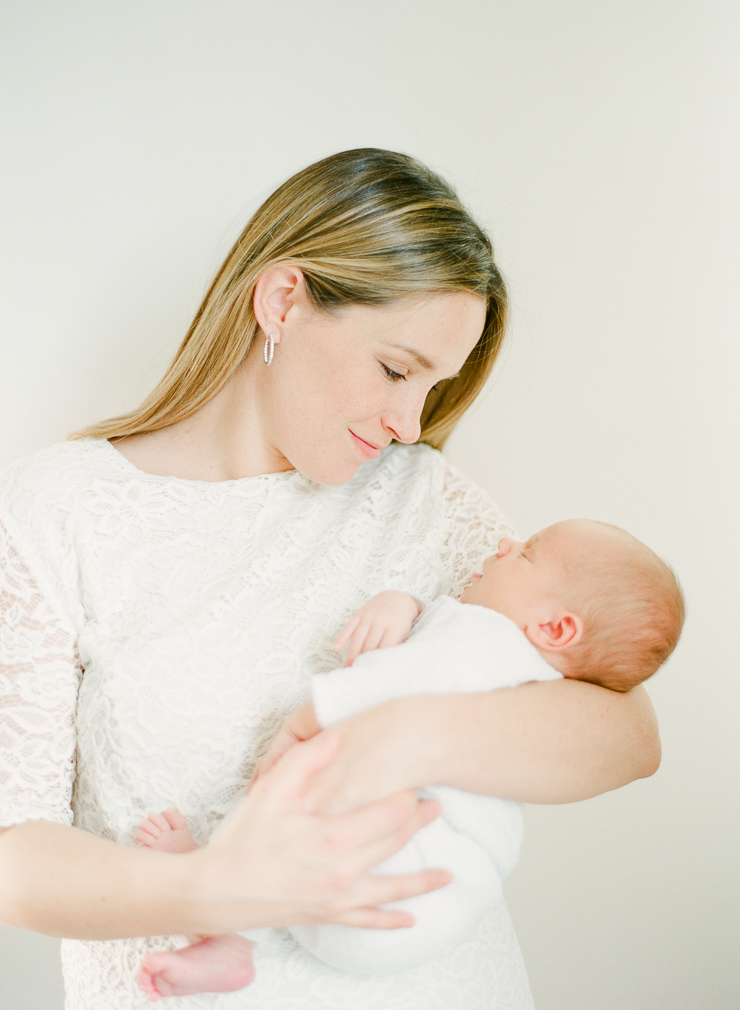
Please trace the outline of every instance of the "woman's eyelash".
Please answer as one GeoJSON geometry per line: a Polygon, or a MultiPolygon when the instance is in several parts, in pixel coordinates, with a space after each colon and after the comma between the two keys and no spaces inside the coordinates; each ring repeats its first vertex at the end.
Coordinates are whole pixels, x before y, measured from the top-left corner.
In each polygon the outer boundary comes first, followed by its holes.
{"type": "Polygon", "coordinates": [[[402,379],[406,379],[406,376],[393,370],[388,366],[381,362],[382,367],[387,377],[390,381],[395,382],[402,379]]]}

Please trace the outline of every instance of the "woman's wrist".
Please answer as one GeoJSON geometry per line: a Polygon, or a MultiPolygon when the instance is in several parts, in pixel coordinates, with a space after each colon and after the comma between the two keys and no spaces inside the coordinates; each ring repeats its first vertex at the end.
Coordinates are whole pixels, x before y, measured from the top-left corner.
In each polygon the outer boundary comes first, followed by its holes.
{"type": "Polygon", "coordinates": [[[102,839],[80,829],[42,820],[17,824],[0,835],[0,905],[3,921],[10,925],[50,935],[89,940],[119,939],[138,936],[188,932],[194,918],[186,858],[102,839]]]}

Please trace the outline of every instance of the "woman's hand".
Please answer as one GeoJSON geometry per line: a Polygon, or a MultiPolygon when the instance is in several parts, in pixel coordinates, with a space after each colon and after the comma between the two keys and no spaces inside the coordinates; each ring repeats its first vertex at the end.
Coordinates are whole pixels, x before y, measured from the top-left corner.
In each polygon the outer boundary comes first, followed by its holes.
{"type": "Polygon", "coordinates": [[[52,935],[94,940],[154,935],[218,933],[264,926],[327,922],[381,928],[411,925],[409,915],[378,906],[445,886],[451,877],[444,869],[394,877],[371,874],[368,870],[402,847],[415,832],[439,814],[437,803],[422,802],[409,790],[346,813],[330,813],[327,792],[315,780],[330,765],[340,745],[340,736],[331,732],[294,746],[254,787],[207,845],[192,853],[176,854],[114,843],[73,827],[40,821],[19,824],[0,832],[0,922],[52,935]]]}
{"type": "Polygon", "coordinates": [[[282,756],[290,747],[297,743],[304,742],[321,732],[321,727],[316,718],[313,702],[308,701],[293,712],[283,725],[255,770],[253,778],[249,788],[251,789],[257,779],[268,771],[282,756]]]}
{"type": "Polygon", "coordinates": [[[326,814],[337,805],[330,793],[331,779],[324,787],[317,782],[320,775],[336,759],[341,743],[340,736],[329,730],[307,743],[295,744],[254,786],[206,846],[187,857],[197,866],[199,902],[219,909],[218,919],[200,924],[203,932],[248,928],[252,925],[282,925],[329,922],[377,928],[393,928],[413,923],[407,913],[375,907],[445,886],[451,877],[445,870],[432,870],[396,877],[370,874],[369,870],[402,847],[416,831],[439,815],[438,803],[418,800],[411,789],[351,811],[326,814]]]}
{"type": "Polygon", "coordinates": [[[436,756],[442,743],[436,736],[431,718],[436,700],[447,696],[420,695],[390,700],[337,723],[327,730],[340,741],[335,756],[306,785],[308,798],[328,812],[341,813],[410,788],[418,788],[435,783],[430,771],[436,764],[436,756]]]}

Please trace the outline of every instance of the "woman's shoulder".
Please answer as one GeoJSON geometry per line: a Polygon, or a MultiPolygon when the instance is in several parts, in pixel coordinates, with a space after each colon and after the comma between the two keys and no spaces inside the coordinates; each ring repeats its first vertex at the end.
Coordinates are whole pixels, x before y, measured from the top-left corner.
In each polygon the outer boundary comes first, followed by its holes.
{"type": "Polygon", "coordinates": [[[490,525],[502,528],[507,535],[512,532],[507,520],[488,492],[462,471],[453,465],[441,451],[422,443],[412,445],[392,444],[378,462],[382,464],[380,471],[383,479],[425,488],[434,497],[437,504],[451,517],[474,515],[490,525]]]}
{"type": "Polygon", "coordinates": [[[11,525],[25,525],[28,521],[49,520],[52,515],[60,515],[72,511],[80,494],[95,477],[103,474],[110,465],[111,447],[105,440],[88,438],[53,445],[13,462],[0,473],[0,511],[11,525]]]}
{"type": "Polygon", "coordinates": [[[75,548],[75,536],[79,525],[80,503],[89,487],[115,463],[109,443],[98,439],[86,439],[49,446],[13,463],[0,473],[0,534],[3,558],[18,569],[59,615],[70,620],[72,627],[79,627],[80,611],[78,569],[75,548]]]}
{"type": "Polygon", "coordinates": [[[404,549],[408,550],[410,543],[423,544],[427,560],[427,582],[415,587],[420,596],[445,594],[456,597],[485,557],[493,553],[500,538],[512,532],[510,525],[490,496],[472,480],[450,463],[440,451],[422,444],[408,445],[391,445],[364,473],[356,490],[362,494],[362,516],[366,526],[369,515],[381,513],[389,531],[388,551],[392,537],[402,540],[404,549]]]}
{"type": "Polygon", "coordinates": [[[0,473],[0,488],[32,486],[39,489],[62,478],[67,485],[79,480],[83,481],[89,478],[90,474],[100,472],[107,467],[111,456],[111,446],[106,440],[95,438],[84,438],[55,444],[38,450],[7,465],[0,473]]]}
{"type": "Polygon", "coordinates": [[[87,482],[92,475],[101,473],[110,468],[115,456],[109,443],[104,439],[84,438],[55,444],[39,450],[8,465],[0,473],[0,488],[29,488],[41,490],[50,484],[54,485],[60,481],[67,487],[87,482]]]}

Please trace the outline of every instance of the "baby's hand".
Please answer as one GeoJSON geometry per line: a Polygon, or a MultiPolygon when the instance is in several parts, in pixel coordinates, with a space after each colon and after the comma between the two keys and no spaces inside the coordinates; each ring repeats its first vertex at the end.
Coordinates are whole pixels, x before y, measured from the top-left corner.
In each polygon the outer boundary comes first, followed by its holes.
{"type": "Polygon", "coordinates": [[[384,591],[377,595],[368,603],[358,610],[345,626],[334,644],[335,650],[339,652],[349,643],[344,667],[350,667],[359,654],[371,650],[393,646],[405,641],[414,622],[421,612],[421,606],[415,598],[408,594],[397,591],[384,591]]]}
{"type": "Polygon", "coordinates": [[[321,728],[316,719],[313,703],[308,701],[293,712],[284,724],[273,741],[265,755],[258,765],[253,776],[252,783],[260,776],[266,773],[293,744],[307,740],[321,732],[321,728]]]}

